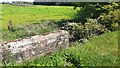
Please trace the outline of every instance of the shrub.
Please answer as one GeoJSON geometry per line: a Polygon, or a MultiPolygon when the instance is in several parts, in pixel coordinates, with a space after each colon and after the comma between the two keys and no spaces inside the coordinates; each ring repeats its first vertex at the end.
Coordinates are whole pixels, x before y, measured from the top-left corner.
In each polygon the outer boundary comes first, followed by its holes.
{"type": "Polygon", "coordinates": [[[83,42],[87,40],[91,37],[95,35],[100,35],[106,32],[107,31],[108,31],[104,26],[99,23],[98,23],[96,19],[92,19],[88,18],[86,23],[85,24],[77,23],[68,23],[64,28],[69,31],[69,32],[71,36],[70,41],[75,41],[79,40],[79,41],[83,42]]]}
{"type": "Polygon", "coordinates": [[[120,19],[120,10],[118,8],[117,10],[111,11],[107,14],[105,13],[104,12],[101,16],[100,14],[99,23],[100,23],[105,26],[108,30],[113,31],[118,30],[118,23],[120,19]]]}
{"type": "Polygon", "coordinates": [[[109,2],[102,3],[98,2],[93,2],[95,3],[89,2],[90,3],[86,2],[84,3],[76,3],[75,9],[76,7],[77,9],[77,7],[81,9],[79,10],[77,10],[78,15],[73,19],[78,22],[79,21],[81,21],[83,24],[87,21],[86,18],[91,18],[95,19],[99,17],[102,13],[106,13],[106,14],[117,9],[119,9],[120,5],[120,3],[118,2],[113,2],[109,3],[109,2]]]}

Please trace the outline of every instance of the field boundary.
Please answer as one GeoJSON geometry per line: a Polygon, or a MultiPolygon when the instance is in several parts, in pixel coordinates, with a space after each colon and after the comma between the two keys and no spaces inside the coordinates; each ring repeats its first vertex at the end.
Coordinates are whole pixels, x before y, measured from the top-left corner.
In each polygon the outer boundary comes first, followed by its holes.
{"type": "Polygon", "coordinates": [[[22,61],[27,60],[35,57],[39,55],[43,55],[42,56],[48,53],[53,52],[60,48],[65,49],[69,46],[69,33],[67,31],[61,30],[57,30],[59,31],[55,31],[50,33],[45,33],[41,35],[32,36],[30,37],[19,40],[11,41],[3,43],[0,44],[0,60],[4,62],[5,63],[9,63],[13,61],[24,62],[22,61]]]}

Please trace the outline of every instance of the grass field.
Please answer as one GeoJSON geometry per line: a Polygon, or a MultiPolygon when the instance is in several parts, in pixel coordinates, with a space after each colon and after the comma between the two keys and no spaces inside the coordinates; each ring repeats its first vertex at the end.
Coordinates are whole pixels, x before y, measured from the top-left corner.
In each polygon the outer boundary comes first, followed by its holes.
{"type": "Polygon", "coordinates": [[[117,58],[118,53],[117,55],[118,47],[118,31],[114,32],[109,32],[100,36],[96,36],[90,39],[90,40],[83,44],[81,44],[78,42],[75,43],[70,47],[66,50],[63,51],[59,51],[55,53],[53,53],[50,55],[45,56],[45,57],[38,58],[33,61],[26,62],[21,64],[12,64],[15,65],[22,65],[27,66],[25,65],[30,66],[28,65],[35,66],[114,66],[118,65],[117,62],[118,56],[117,58]]]}
{"type": "Polygon", "coordinates": [[[42,20],[54,20],[67,19],[71,19],[76,13],[74,9],[73,10],[73,6],[68,6],[70,7],[66,6],[22,6],[8,5],[2,5],[3,9],[3,20],[2,25],[3,29],[6,29],[8,24],[8,21],[11,20],[13,21],[13,25],[15,25],[26,24],[31,23],[42,20]]]}
{"type": "MultiPolygon", "coordinates": [[[[34,23],[42,23],[39,21],[44,20],[51,20],[58,21],[62,19],[70,19],[74,17],[76,13],[76,12],[73,8],[73,6],[34,6],[36,5],[32,6],[34,5],[28,6],[20,6],[12,5],[4,4],[0,4],[0,10],[3,12],[0,12],[1,16],[0,17],[0,33],[2,33],[2,40],[0,40],[0,42],[2,41],[6,41],[13,40],[26,37],[33,35],[37,35],[36,34],[34,31],[38,32],[36,33],[41,33],[41,32],[41,31],[38,31],[36,30],[40,29],[41,30],[40,28],[34,30],[31,29],[33,33],[34,34],[30,34],[26,36],[26,34],[27,30],[25,30],[26,27],[23,28],[25,29],[20,29],[16,30],[17,29],[16,27],[20,28],[18,27],[22,26],[20,27],[34,23]],[[12,23],[14,27],[12,28],[14,29],[17,31],[12,32],[7,30],[9,29],[7,29],[8,27],[8,23],[11,19],[12,22],[14,23],[12,23]],[[20,32],[23,31],[25,32],[20,32]],[[2,18],[3,16],[3,20],[2,18]]],[[[48,29],[44,29],[47,31],[43,31],[42,32],[45,32],[50,31],[48,30],[52,30],[49,28],[48,29]]]]}

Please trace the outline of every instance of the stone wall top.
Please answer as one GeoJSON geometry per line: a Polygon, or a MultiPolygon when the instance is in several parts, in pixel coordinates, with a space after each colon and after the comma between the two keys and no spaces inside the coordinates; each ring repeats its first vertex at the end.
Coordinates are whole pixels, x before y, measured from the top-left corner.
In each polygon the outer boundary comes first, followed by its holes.
{"type": "MultiPolygon", "coordinates": [[[[43,33],[42,35],[31,36],[31,37],[28,37],[23,39],[18,39],[18,40],[8,41],[8,42],[1,43],[0,45],[4,46],[6,49],[11,50],[12,53],[15,53],[19,51],[24,51],[25,50],[25,48],[24,49],[23,48],[21,50],[19,50],[20,49],[20,47],[26,46],[26,47],[29,46],[30,44],[32,44],[32,43],[42,43],[40,41],[42,41],[42,40],[48,40],[48,39],[51,39],[50,41],[51,41],[52,44],[52,39],[56,39],[58,35],[59,36],[60,35],[68,34],[68,32],[63,30],[58,30],[58,31],[55,31],[50,33],[43,33]],[[18,48],[19,48],[19,49],[18,48]]],[[[49,44],[49,40],[47,44],[49,44]]],[[[54,42],[54,41],[53,41],[54,42]]]]}

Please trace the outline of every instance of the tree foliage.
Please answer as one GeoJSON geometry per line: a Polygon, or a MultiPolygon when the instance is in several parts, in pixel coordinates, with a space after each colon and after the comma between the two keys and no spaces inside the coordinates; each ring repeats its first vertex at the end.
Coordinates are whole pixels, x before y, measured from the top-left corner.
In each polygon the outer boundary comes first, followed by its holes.
{"type": "Polygon", "coordinates": [[[107,14],[112,11],[112,12],[116,10],[117,9],[119,9],[120,5],[119,1],[118,3],[112,2],[114,3],[104,2],[105,3],[101,2],[91,2],[87,3],[89,2],[84,3],[80,2],[81,3],[76,3],[76,7],[75,5],[74,9],[79,8],[81,9],[79,10],[77,10],[78,15],[75,19],[74,17],[75,21],[81,21],[83,24],[87,21],[86,18],[93,18],[93,19],[97,18],[102,14],[104,13],[107,14]]]}

